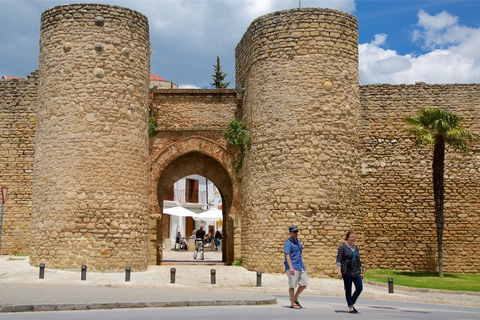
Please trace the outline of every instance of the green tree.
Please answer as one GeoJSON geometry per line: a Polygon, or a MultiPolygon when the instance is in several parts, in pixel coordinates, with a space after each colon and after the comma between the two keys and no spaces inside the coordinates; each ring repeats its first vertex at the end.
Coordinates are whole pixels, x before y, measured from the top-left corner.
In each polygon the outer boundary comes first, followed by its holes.
{"type": "Polygon", "coordinates": [[[213,83],[210,83],[212,87],[219,89],[223,89],[228,87],[230,83],[230,81],[226,82],[223,82],[223,81],[227,75],[221,70],[222,68],[220,64],[220,59],[218,55],[217,56],[217,61],[216,65],[213,65],[214,69],[214,73],[212,76],[213,83]]]}
{"type": "Polygon", "coordinates": [[[437,234],[438,258],[439,276],[443,278],[443,231],[445,222],[444,215],[444,174],[445,152],[445,146],[448,145],[466,152],[469,143],[479,135],[468,130],[461,124],[463,117],[447,111],[431,107],[427,107],[419,111],[418,118],[410,117],[406,117],[405,122],[411,127],[405,131],[411,135],[415,136],[414,146],[418,146],[425,144],[434,145],[432,166],[433,172],[433,185],[435,209],[435,222],[437,234]]]}

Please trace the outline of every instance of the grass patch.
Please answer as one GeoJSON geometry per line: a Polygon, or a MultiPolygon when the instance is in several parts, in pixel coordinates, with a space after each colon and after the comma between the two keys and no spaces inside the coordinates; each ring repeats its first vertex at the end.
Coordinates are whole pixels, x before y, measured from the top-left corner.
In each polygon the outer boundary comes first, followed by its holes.
{"type": "Polygon", "coordinates": [[[445,273],[443,278],[438,277],[438,272],[410,272],[380,269],[368,269],[365,274],[365,279],[383,283],[388,283],[388,278],[390,277],[394,279],[394,285],[397,285],[409,287],[433,289],[459,291],[463,291],[480,292],[480,274],[462,273],[445,273]]]}

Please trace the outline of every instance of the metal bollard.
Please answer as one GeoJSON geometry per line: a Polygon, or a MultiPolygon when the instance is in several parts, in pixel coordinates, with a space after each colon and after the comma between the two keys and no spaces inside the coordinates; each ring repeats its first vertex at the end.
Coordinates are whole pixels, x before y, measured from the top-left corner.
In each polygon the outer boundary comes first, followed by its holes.
{"type": "Polygon", "coordinates": [[[394,282],[393,278],[388,278],[388,292],[390,293],[394,293],[394,282]]]}
{"type": "Polygon", "coordinates": [[[131,269],[131,267],[130,266],[126,266],[125,271],[126,271],[125,276],[125,281],[128,282],[130,281],[131,269]]]}
{"type": "Polygon", "coordinates": [[[81,268],[81,280],[84,281],[86,280],[86,273],[87,267],[86,265],[82,265],[81,268]]]}
{"type": "Polygon", "coordinates": [[[170,283],[174,284],[175,282],[175,276],[176,270],[175,268],[171,268],[170,271],[170,283]]]}
{"type": "Polygon", "coordinates": [[[45,264],[44,263],[40,263],[39,266],[39,279],[44,279],[45,264]]]}
{"type": "Polygon", "coordinates": [[[211,284],[216,284],[216,271],[215,269],[211,269],[211,284]]]}
{"type": "Polygon", "coordinates": [[[257,281],[257,287],[260,287],[261,286],[261,282],[262,272],[258,270],[256,274],[257,274],[257,279],[256,277],[257,281]]]}

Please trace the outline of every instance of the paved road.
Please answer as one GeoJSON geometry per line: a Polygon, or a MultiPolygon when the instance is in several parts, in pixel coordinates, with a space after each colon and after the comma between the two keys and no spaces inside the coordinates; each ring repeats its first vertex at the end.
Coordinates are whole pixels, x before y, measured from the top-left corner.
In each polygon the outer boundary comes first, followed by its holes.
{"type": "MultiPolygon", "coordinates": [[[[253,307],[253,310],[268,310],[279,316],[292,311],[299,311],[305,315],[326,312],[330,319],[333,314],[345,317],[344,294],[342,281],[338,279],[309,277],[309,285],[302,296],[309,297],[311,304],[303,310],[294,310],[280,307],[288,303],[281,302],[278,308],[276,295],[287,293],[287,282],[285,274],[263,274],[261,286],[256,286],[256,272],[240,267],[225,266],[218,261],[218,253],[207,253],[206,260],[201,263],[194,263],[191,252],[177,252],[169,255],[176,258],[160,266],[152,266],[142,272],[133,270],[130,281],[125,281],[125,272],[111,273],[87,272],[86,280],[81,280],[80,270],[60,270],[50,269],[46,266],[44,279],[39,279],[39,268],[28,264],[28,257],[0,257],[0,313],[6,313],[28,311],[116,309],[174,306],[178,307],[189,306],[216,306],[212,310],[229,305],[253,305],[268,304],[262,307],[253,307]],[[176,269],[175,283],[170,283],[171,267],[176,269]],[[216,269],[216,284],[211,283],[211,269],[216,269]],[[329,310],[331,304],[336,307],[329,310]],[[338,300],[328,300],[333,297],[338,300]]],[[[426,290],[408,290],[396,287],[394,294],[389,294],[387,288],[365,283],[360,301],[386,301],[391,304],[400,301],[434,303],[448,306],[459,305],[476,307],[480,310],[480,294],[447,292],[426,290]]],[[[371,313],[373,317],[384,312],[400,312],[404,318],[410,313],[398,307],[392,308],[377,308],[369,305],[363,310],[366,314],[371,313]]],[[[227,312],[229,316],[236,316],[236,313],[227,312]]],[[[139,309],[131,312],[141,312],[139,309]]]]}
{"type": "Polygon", "coordinates": [[[119,320],[133,319],[152,320],[162,319],[177,320],[193,319],[198,320],[242,320],[246,319],[253,320],[261,320],[302,319],[308,320],[319,319],[359,319],[376,320],[395,319],[414,320],[419,319],[423,320],[480,319],[480,308],[420,303],[365,299],[358,302],[357,307],[360,313],[353,315],[348,314],[344,299],[339,297],[324,297],[305,295],[302,300],[304,308],[300,310],[295,310],[288,308],[288,297],[284,295],[274,296],[279,301],[276,305],[253,306],[227,306],[205,307],[155,308],[74,311],[36,312],[0,314],[0,319],[25,320],[62,320],[66,319],[73,320],[81,319],[98,320],[114,319],[119,320]]]}

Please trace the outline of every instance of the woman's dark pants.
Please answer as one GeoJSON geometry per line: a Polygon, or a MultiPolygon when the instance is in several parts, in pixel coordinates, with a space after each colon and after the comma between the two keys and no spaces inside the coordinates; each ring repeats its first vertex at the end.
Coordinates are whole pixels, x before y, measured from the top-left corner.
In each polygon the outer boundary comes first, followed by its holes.
{"type": "Polygon", "coordinates": [[[353,277],[345,275],[342,276],[342,277],[344,284],[345,294],[348,307],[353,307],[356,301],[363,289],[363,285],[362,280],[360,275],[353,277]],[[352,296],[352,282],[355,286],[355,291],[352,296]]]}

